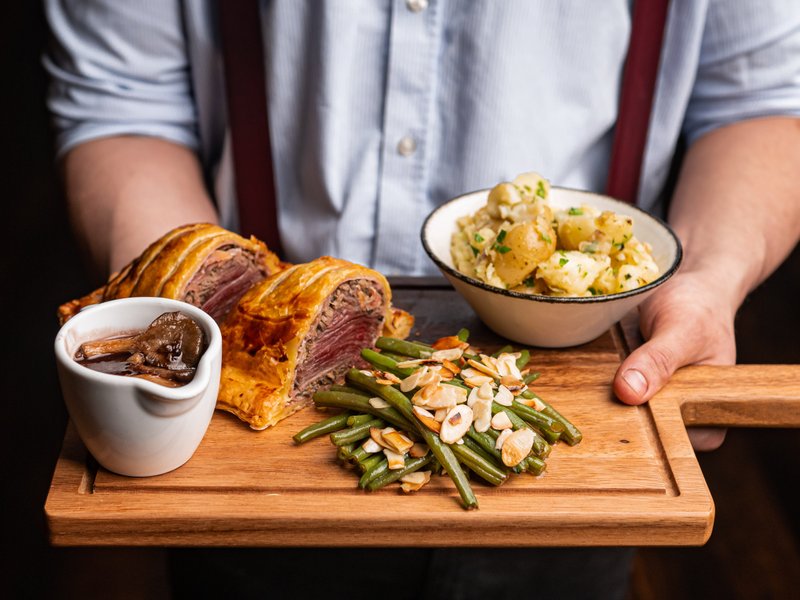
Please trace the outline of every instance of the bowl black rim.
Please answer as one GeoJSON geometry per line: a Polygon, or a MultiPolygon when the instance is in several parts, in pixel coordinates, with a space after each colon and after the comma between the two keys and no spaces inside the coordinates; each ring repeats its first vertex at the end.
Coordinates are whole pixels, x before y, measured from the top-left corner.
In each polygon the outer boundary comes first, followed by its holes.
{"type": "MultiPolygon", "coordinates": [[[[680,240],[671,227],[662,219],[643,210],[635,205],[625,203],[623,204],[656,221],[669,233],[676,245],[676,254],[672,265],[654,281],[633,290],[612,294],[584,297],[561,297],[522,293],[493,286],[468,276],[447,265],[437,257],[428,244],[426,237],[426,231],[429,221],[443,208],[468,196],[480,193],[487,193],[491,190],[487,188],[464,193],[447,201],[436,208],[428,215],[423,223],[420,234],[422,245],[429,258],[445,273],[463,282],[487,291],[510,297],[539,302],[568,304],[599,303],[613,301],[641,294],[660,286],[674,275],[682,262],[683,256],[683,250],[680,240]]],[[[561,190],[578,193],[589,196],[596,196],[624,203],[619,199],[585,190],[552,185],[552,190],[561,190]]]]}

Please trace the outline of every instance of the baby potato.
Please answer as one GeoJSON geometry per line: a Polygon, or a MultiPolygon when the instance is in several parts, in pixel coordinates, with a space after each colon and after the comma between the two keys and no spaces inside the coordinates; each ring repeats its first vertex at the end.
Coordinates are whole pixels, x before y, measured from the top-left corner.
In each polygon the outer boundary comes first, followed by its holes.
{"type": "Polygon", "coordinates": [[[559,211],[556,215],[556,219],[558,223],[558,228],[559,248],[566,250],[579,250],[581,242],[590,242],[597,229],[595,223],[595,219],[600,212],[590,206],[584,206],[580,208],[573,208],[568,211],[559,211]]]}
{"type": "Polygon", "coordinates": [[[548,181],[535,172],[527,172],[519,175],[514,179],[513,183],[519,190],[524,199],[532,199],[537,197],[541,199],[545,200],[549,197],[550,185],[548,181]]]}
{"type": "Polygon", "coordinates": [[[511,288],[518,286],[531,274],[539,263],[547,259],[555,251],[556,241],[555,233],[549,222],[543,217],[538,217],[534,220],[516,224],[506,231],[505,236],[499,231],[495,242],[493,262],[497,275],[511,288]]]}
{"type": "Polygon", "coordinates": [[[505,219],[511,207],[522,202],[522,198],[518,189],[512,183],[504,182],[495,186],[489,193],[486,207],[489,215],[495,219],[505,219]]]}
{"type": "Polygon", "coordinates": [[[633,235],[633,221],[631,217],[609,211],[603,211],[595,220],[595,227],[605,235],[612,245],[622,245],[629,241],[633,235]]]}
{"type": "Polygon", "coordinates": [[[547,260],[539,264],[536,276],[542,278],[549,287],[554,290],[559,290],[569,295],[582,296],[587,295],[588,290],[599,276],[610,264],[610,259],[604,255],[594,256],[585,254],[578,251],[565,251],[561,250],[552,254],[547,260]]]}

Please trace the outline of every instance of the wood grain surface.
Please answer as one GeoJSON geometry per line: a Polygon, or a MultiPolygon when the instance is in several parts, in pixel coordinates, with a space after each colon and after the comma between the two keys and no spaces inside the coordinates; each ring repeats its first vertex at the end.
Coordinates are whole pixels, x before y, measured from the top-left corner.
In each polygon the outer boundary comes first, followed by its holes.
{"type": "MultiPolygon", "coordinates": [[[[576,447],[555,446],[543,476],[519,475],[497,489],[475,482],[479,511],[462,511],[456,490],[447,477],[437,478],[416,494],[404,495],[395,487],[370,494],[356,489],[357,475],[336,462],[334,448],[325,437],[297,447],[290,436],[326,414],[313,408],[300,412],[271,429],[256,433],[227,413],[217,412],[199,449],[188,463],[171,473],[151,478],[126,478],[96,467],[71,426],[67,433],[45,508],[54,545],[265,546],[510,546],[699,545],[706,541],[713,525],[714,505],[688,439],[684,425],[765,426],[800,427],[800,366],[689,367],[680,371],[662,393],[642,407],[623,406],[612,397],[611,380],[632,339],[630,328],[617,327],[594,342],[567,350],[533,349],[530,366],[542,373],[534,389],[573,421],[584,433],[584,441],[576,447]]],[[[456,292],[424,282],[395,283],[395,302],[418,318],[413,335],[428,341],[469,326],[475,342],[490,348],[503,342],[482,326],[456,292]]]]}

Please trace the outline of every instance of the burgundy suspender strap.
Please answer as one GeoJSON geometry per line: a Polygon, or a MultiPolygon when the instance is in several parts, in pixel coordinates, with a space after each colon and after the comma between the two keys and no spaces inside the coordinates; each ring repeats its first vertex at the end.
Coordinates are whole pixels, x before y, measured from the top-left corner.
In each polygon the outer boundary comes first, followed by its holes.
{"type": "Polygon", "coordinates": [[[619,109],[612,148],[606,191],[608,195],[634,204],[637,197],[658,72],[659,62],[668,10],[669,0],[634,0],[631,36],[624,70],[619,109]]]}
{"type": "Polygon", "coordinates": [[[246,235],[254,235],[265,242],[271,250],[281,255],[281,246],[278,226],[273,164],[268,123],[266,86],[260,3],[256,0],[221,0],[217,3],[225,77],[228,118],[231,135],[233,162],[241,232],[246,235]]]}

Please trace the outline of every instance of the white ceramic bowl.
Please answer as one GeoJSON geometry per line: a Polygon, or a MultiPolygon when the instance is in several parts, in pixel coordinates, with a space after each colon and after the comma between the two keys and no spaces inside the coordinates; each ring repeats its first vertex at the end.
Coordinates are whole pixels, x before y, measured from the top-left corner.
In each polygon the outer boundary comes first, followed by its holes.
{"type": "Polygon", "coordinates": [[[220,330],[215,321],[202,310],[183,302],[160,298],[137,297],[111,301],[86,308],[66,323],[58,333],[55,342],[55,351],[62,392],[70,416],[87,448],[99,463],[108,470],[128,476],[153,476],[176,469],[190,459],[204,436],[214,411],[220,380],[222,346],[220,330]],[[177,310],[194,319],[205,330],[208,346],[198,364],[194,378],[186,385],[172,388],[142,379],[101,373],[80,365],[72,357],[83,342],[144,329],[160,314],[177,310]]]}
{"type": "Polygon", "coordinates": [[[634,218],[634,235],[640,240],[651,244],[654,258],[662,274],[653,282],[640,288],[618,294],[577,298],[530,295],[498,288],[462,274],[455,269],[450,250],[451,235],[456,231],[456,219],[473,213],[486,203],[489,189],[466,194],[443,204],[431,213],[424,222],[421,234],[423,246],[430,257],[456,289],[467,301],[486,325],[501,336],[523,344],[544,347],[568,347],[588,342],[598,337],[651,294],[676,272],[682,259],[682,248],[677,236],[664,222],[633,206],[606,196],[583,191],[553,187],[548,201],[553,208],[567,208],[584,204],[630,216],[634,218]]]}

